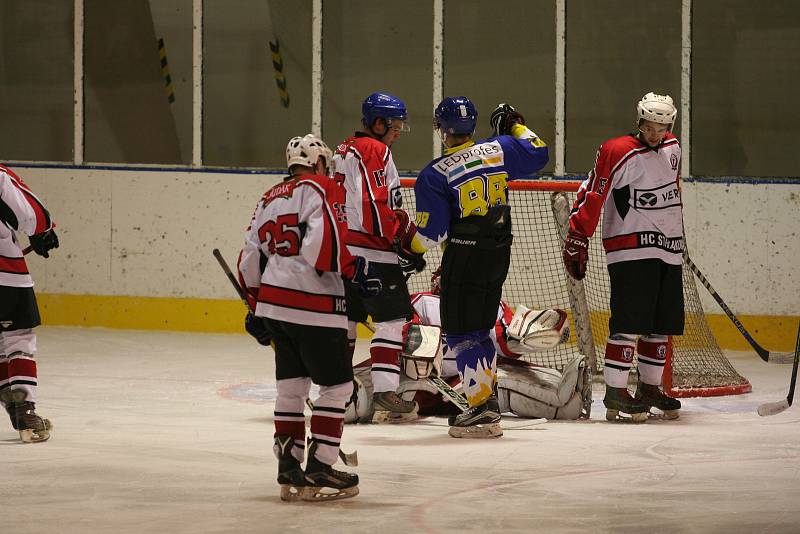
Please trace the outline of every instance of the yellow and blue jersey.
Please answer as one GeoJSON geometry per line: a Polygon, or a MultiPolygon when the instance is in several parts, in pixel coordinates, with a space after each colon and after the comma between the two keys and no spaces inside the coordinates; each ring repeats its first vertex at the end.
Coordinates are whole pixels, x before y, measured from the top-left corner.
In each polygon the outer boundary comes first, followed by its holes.
{"type": "Polygon", "coordinates": [[[513,135],[491,137],[476,143],[472,141],[446,150],[443,156],[434,160],[420,172],[415,185],[416,203],[416,225],[419,234],[428,241],[428,248],[434,243],[440,243],[448,237],[451,222],[465,217],[486,215],[490,207],[508,204],[507,181],[537,173],[548,161],[548,148],[533,132],[522,125],[514,125],[513,135]]]}

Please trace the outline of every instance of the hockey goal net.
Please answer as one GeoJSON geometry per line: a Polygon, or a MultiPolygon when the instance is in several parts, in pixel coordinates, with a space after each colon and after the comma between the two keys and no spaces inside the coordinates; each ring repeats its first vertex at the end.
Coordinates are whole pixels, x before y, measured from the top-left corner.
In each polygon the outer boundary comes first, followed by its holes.
{"type": "MultiPolygon", "coordinates": [[[[537,365],[561,369],[579,353],[585,355],[592,363],[595,372],[602,373],[608,328],[610,292],[604,252],[600,235],[601,224],[590,242],[590,257],[586,278],[578,283],[566,274],[561,259],[561,248],[567,229],[567,220],[580,182],[526,180],[509,182],[509,201],[512,206],[514,238],[510,270],[503,291],[503,299],[512,306],[522,304],[532,309],[559,308],[569,311],[572,328],[569,342],[549,351],[529,355],[524,358],[537,365]]],[[[684,268],[683,277],[686,322],[684,335],[673,337],[664,373],[664,388],[674,397],[709,396],[739,394],[751,391],[751,384],[735,370],[718,345],[708,326],[691,271],[684,268]]],[[[426,254],[428,269],[411,277],[408,288],[413,292],[429,290],[431,274],[440,265],[441,251],[435,248],[426,254]]],[[[414,179],[402,179],[403,207],[414,217],[414,179]]]]}

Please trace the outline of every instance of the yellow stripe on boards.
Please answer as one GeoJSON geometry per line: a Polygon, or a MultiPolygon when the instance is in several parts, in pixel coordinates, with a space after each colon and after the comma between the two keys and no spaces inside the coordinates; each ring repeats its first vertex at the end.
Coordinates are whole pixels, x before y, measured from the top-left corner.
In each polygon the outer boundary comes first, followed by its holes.
{"type": "MultiPolygon", "coordinates": [[[[244,305],[239,300],[190,299],[153,297],[57,294],[36,294],[44,325],[102,327],[128,329],[188,331],[228,333],[242,333],[244,317],[246,312],[244,305]]],[[[753,337],[767,350],[780,352],[793,351],[800,316],[752,316],[737,316],[753,337]]],[[[723,349],[743,351],[751,350],[750,346],[725,315],[706,315],[715,338],[723,349]]],[[[371,333],[362,325],[358,325],[358,337],[370,337],[371,333]]]]}

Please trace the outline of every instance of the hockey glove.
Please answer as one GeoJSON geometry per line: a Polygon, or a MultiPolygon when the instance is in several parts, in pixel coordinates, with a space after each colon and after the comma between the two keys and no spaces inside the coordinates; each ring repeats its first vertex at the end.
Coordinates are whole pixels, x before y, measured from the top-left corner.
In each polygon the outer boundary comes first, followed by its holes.
{"type": "Polygon", "coordinates": [[[425,268],[426,264],[423,254],[417,253],[412,249],[411,243],[417,231],[415,224],[411,221],[407,212],[403,210],[394,210],[397,220],[397,225],[393,242],[393,246],[398,256],[400,266],[406,278],[417,272],[421,272],[425,268]]]}
{"type": "Polygon", "coordinates": [[[581,280],[585,277],[588,258],[588,238],[577,233],[570,231],[567,236],[562,253],[562,257],[566,270],[573,279],[581,280]]]}
{"type": "Polygon", "coordinates": [[[253,312],[248,312],[245,319],[245,329],[250,335],[256,339],[258,343],[264,346],[269,346],[272,339],[270,332],[267,329],[262,318],[254,315],[253,312]]]}
{"type": "Polygon", "coordinates": [[[491,114],[489,119],[490,125],[494,132],[493,136],[507,135],[511,135],[511,129],[514,124],[520,124],[525,125],[525,118],[511,106],[502,102],[491,114]]]}
{"type": "Polygon", "coordinates": [[[373,265],[369,263],[366,259],[360,256],[355,256],[354,274],[350,282],[355,285],[362,297],[367,298],[376,296],[382,292],[382,282],[374,269],[373,265]]]}
{"type": "Polygon", "coordinates": [[[44,232],[30,236],[29,237],[30,244],[34,252],[42,257],[49,258],[49,250],[59,247],[59,240],[54,230],[51,229],[44,232]]]}

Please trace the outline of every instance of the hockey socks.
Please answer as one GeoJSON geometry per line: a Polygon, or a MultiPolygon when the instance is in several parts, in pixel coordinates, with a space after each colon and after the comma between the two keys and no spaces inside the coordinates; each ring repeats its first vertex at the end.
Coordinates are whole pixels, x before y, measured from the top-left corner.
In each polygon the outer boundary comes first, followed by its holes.
{"type": "Polygon", "coordinates": [[[446,341],[449,349],[455,352],[458,371],[461,376],[465,395],[470,405],[474,407],[483,404],[492,395],[496,382],[496,352],[488,331],[465,334],[445,334],[446,341]]]}

